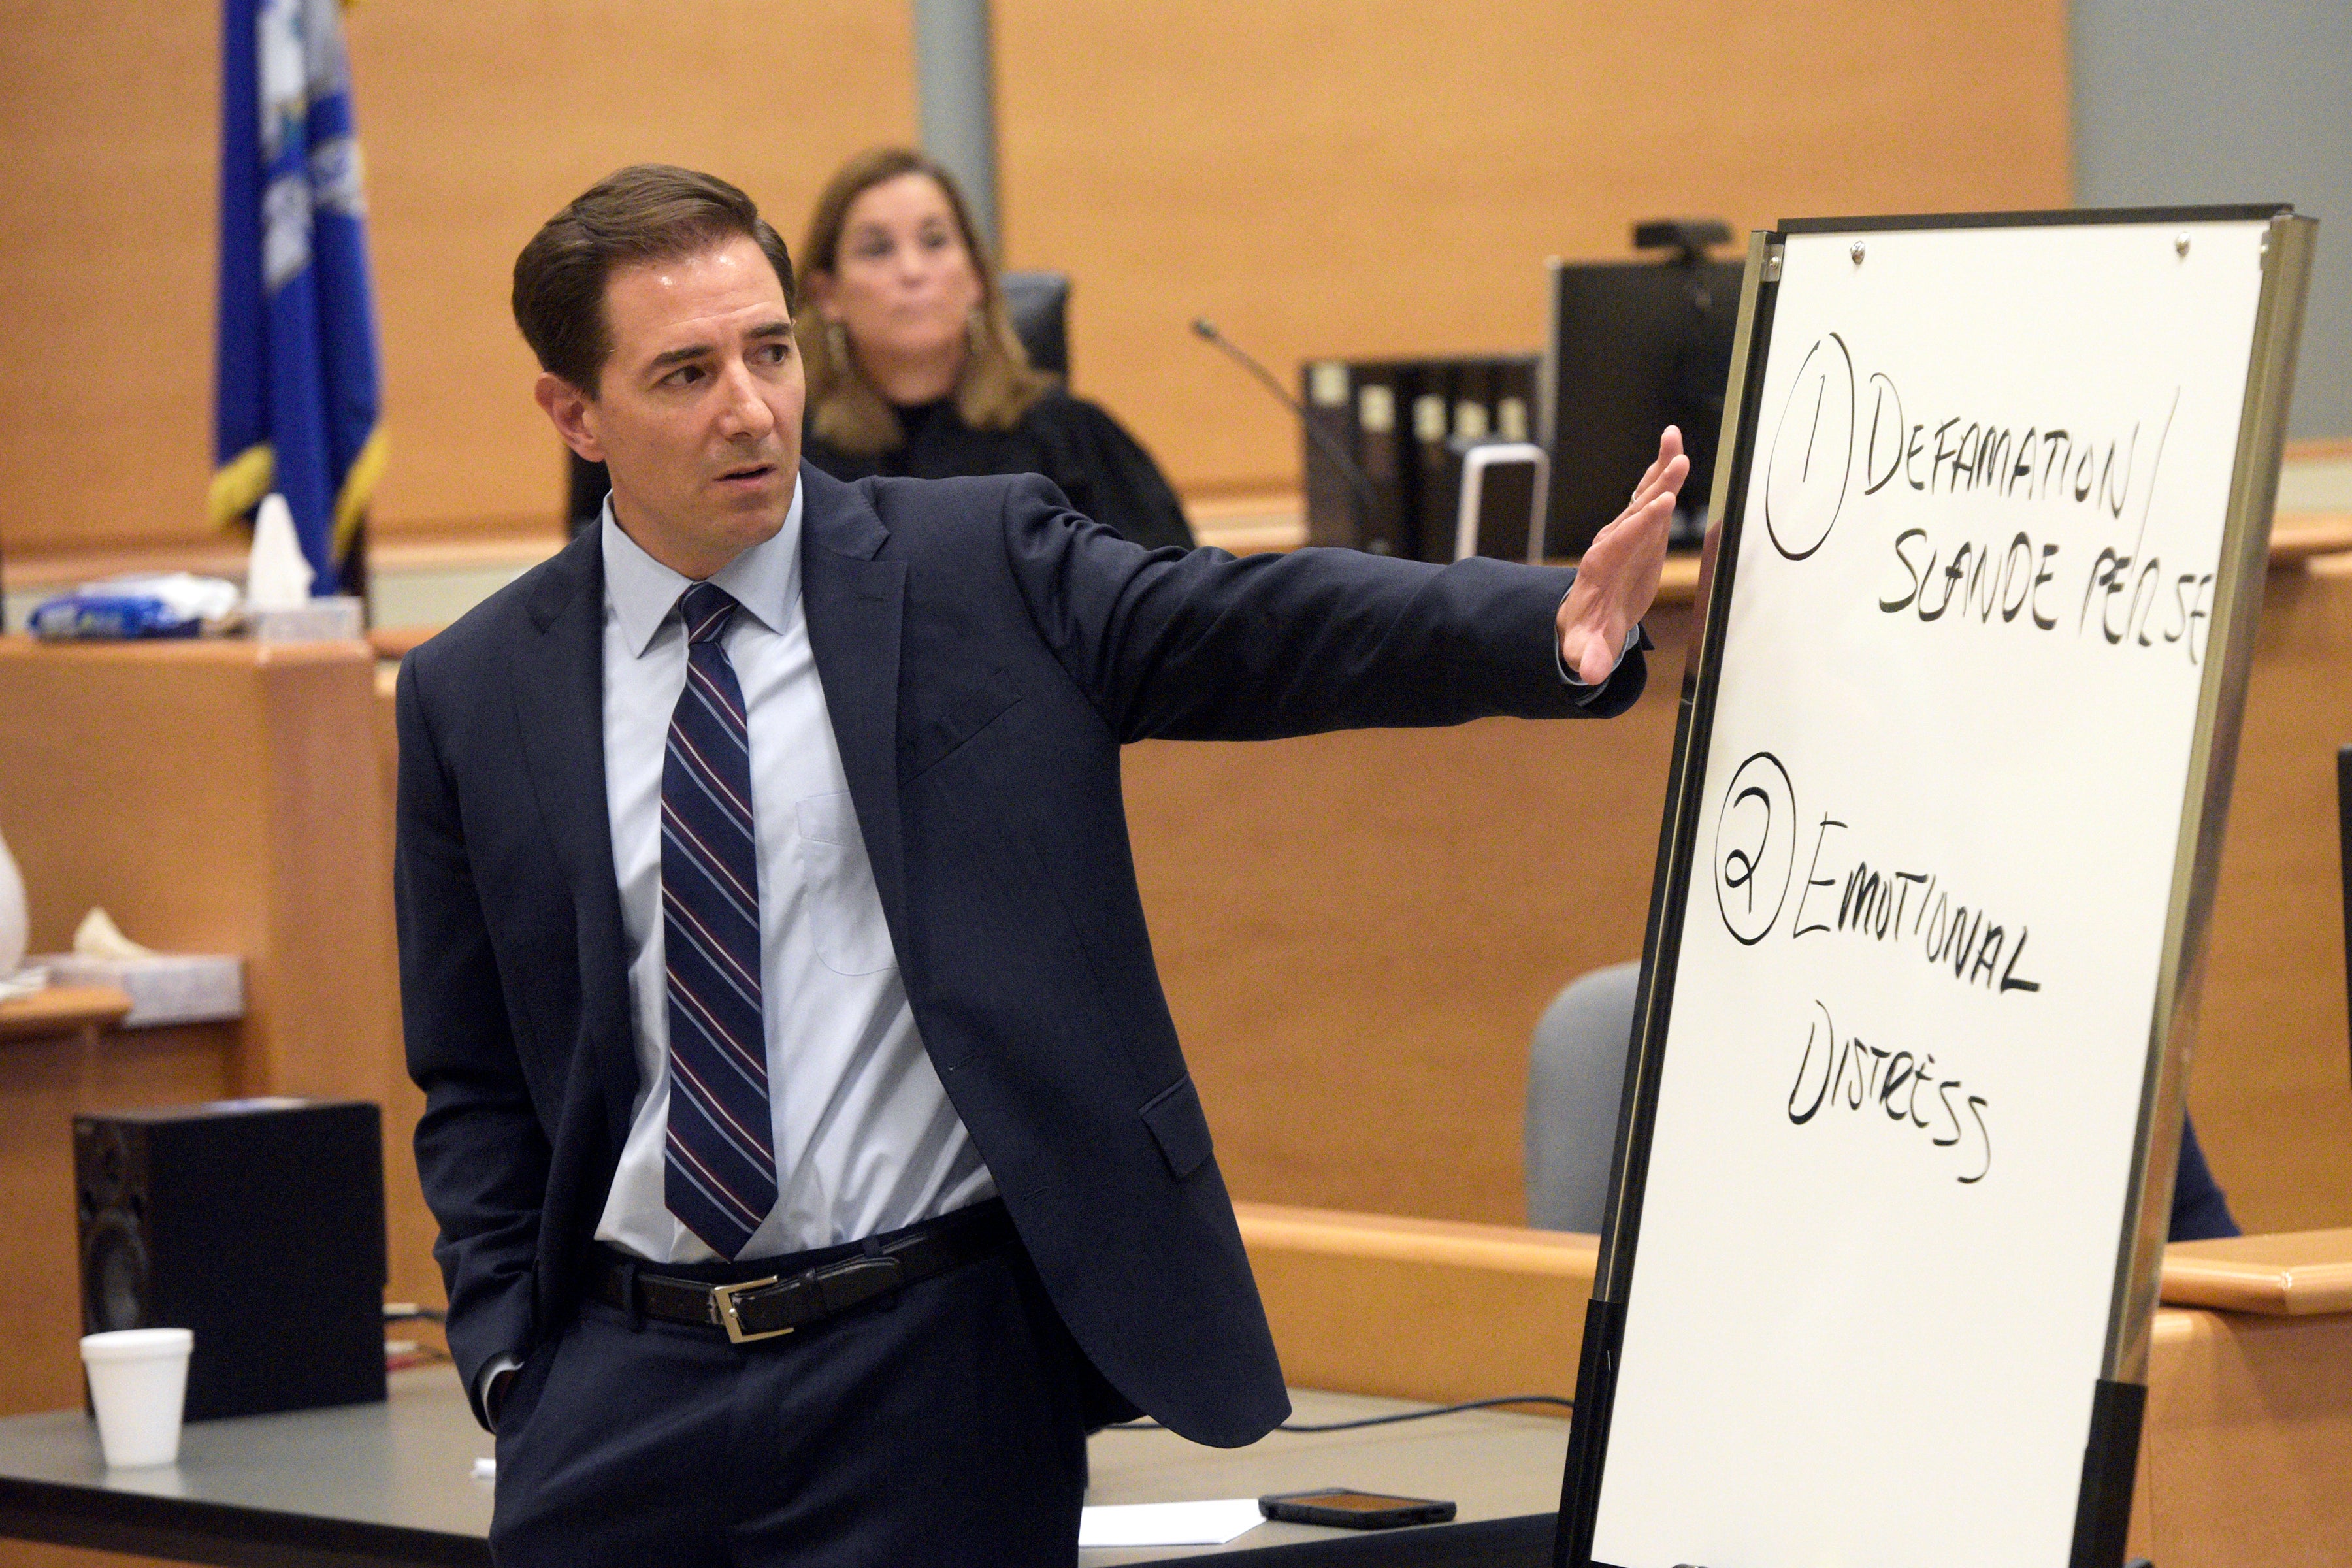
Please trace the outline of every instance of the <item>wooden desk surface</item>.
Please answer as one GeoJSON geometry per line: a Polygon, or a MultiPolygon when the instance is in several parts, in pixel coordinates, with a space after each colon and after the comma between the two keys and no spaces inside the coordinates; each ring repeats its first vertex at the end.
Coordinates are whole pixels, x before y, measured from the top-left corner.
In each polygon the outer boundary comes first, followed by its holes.
{"type": "Polygon", "coordinates": [[[37,1039],[68,1035],[91,1027],[110,1025],[127,1015],[131,1005],[130,997],[118,988],[108,986],[50,986],[40,993],[0,1002],[0,1040],[37,1039]]]}
{"type": "Polygon", "coordinates": [[[379,659],[399,660],[443,628],[436,626],[404,626],[376,628],[369,634],[369,645],[379,659]]]}
{"type": "Polygon", "coordinates": [[[2273,568],[2321,555],[2352,552],[2352,514],[2281,511],[2274,519],[2270,545],[2270,563],[2273,568]]]}
{"type": "Polygon", "coordinates": [[[25,660],[59,664],[79,661],[100,665],[177,665],[200,668],[338,664],[374,656],[363,639],[265,643],[241,637],[135,639],[124,641],[86,640],[43,641],[20,632],[0,636],[0,660],[25,660]]]}
{"type": "Polygon", "coordinates": [[[2352,1312],[2352,1227],[2174,1244],[2167,1249],[2162,1270],[2161,1299],[2168,1304],[2280,1316],[2352,1312]]]}

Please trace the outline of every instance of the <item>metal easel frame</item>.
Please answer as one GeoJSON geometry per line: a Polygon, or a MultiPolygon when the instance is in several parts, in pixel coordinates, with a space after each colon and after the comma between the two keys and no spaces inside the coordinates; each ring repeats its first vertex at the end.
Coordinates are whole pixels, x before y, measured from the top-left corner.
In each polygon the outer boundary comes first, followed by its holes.
{"type": "Polygon", "coordinates": [[[1785,242],[1793,234],[2267,220],[2261,284],[2178,844],[2103,1362],[2087,1439],[2069,1568],[2118,1568],[2123,1560],[2145,1397],[2150,1332],[2168,1217],[2196,1005],[2263,583],[2290,391],[2317,223],[2280,203],[2272,205],[1799,220],[1750,235],[1710,515],[1722,521],[1710,591],[1685,671],[1635,1012],[1634,1050],[1628,1061],[1592,1298],[1588,1304],[1553,1563],[1556,1568],[1604,1568],[1591,1555],[1683,922],[1699,828],[1705,776],[1785,242]]]}

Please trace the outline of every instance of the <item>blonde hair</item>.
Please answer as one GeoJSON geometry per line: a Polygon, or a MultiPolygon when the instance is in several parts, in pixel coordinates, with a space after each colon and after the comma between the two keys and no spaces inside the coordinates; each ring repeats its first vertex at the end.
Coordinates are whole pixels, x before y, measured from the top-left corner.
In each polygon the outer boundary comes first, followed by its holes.
{"type": "Polygon", "coordinates": [[[963,422],[976,429],[1007,430],[1055,384],[1055,377],[1033,367],[1010,321],[991,258],[970,220],[969,211],[952,176],[933,160],[908,148],[877,148],[856,155],[840,169],[817,197],[802,255],[802,284],[794,310],[799,322],[812,428],[818,438],[844,452],[870,456],[901,447],[907,438],[892,406],[858,369],[838,323],[821,326],[806,280],[812,273],[835,274],[848,210],[859,195],[875,185],[914,173],[929,177],[945,195],[981,287],[982,299],[967,324],[969,351],[952,397],[963,422]]]}

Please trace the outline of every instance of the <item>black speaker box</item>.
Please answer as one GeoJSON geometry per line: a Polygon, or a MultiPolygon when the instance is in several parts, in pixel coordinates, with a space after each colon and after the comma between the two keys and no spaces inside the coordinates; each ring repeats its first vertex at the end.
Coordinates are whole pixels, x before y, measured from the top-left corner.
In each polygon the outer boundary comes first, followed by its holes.
{"type": "Polygon", "coordinates": [[[74,1121],[84,1331],[160,1326],[186,1327],[194,1334],[184,1415],[190,1420],[383,1400],[386,1393],[383,1311],[386,1241],[379,1108],[372,1103],[268,1099],[80,1115],[74,1121]]]}

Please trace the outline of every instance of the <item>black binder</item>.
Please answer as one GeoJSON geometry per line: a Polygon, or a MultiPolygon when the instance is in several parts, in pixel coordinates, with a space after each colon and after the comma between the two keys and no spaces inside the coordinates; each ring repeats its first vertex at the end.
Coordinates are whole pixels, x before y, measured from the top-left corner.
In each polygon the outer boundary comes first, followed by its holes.
{"type": "Polygon", "coordinates": [[[1410,521],[1405,497],[1407,430],[1403,427],[1402,366],[1398,362],[1361,362],[1354,367],[1357,458],[1373,489],[1372,505],[1360,531],[1359,547],[1374,553],[1402,555],[1411,553],[1410,521]]]}
{"type": "Polygon", "coordinates": [[[1359,546],[1360,500],[1349,479],[1317,438],[1318,431],[1343,453],[1357,450],[1354,367],[1344,360],[1309,361],[1301,366],[1301,399],[1309,428],[1302,431],[1305,514],[1309,546],[1359,546]]]}
{"type": "Polygon", "coordinates": [[[1413,365],[1412,433],[1413,437],[1412,527],[1415,557],[1423,561],[1446,562],[1453,558],[1453,498],[1458,491],[1458,467],[1447,447],[1453,426],[1459,367],[1454,362],[1432,360],[1413,365]]]}

